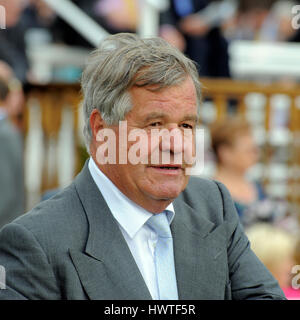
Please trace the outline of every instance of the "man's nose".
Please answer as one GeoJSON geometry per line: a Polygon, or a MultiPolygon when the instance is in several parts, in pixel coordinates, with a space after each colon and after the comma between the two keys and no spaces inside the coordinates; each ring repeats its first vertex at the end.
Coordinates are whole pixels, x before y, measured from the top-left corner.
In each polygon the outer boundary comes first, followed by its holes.
{"type": "Polygon", "coordinates": [[[183,136],[183,132],[175,125],[169,126],[163,130],[160,141],[160,150],[163,152],[170,152],[174,154],[183,152],[183,142],[184,144],[183,136]]]}

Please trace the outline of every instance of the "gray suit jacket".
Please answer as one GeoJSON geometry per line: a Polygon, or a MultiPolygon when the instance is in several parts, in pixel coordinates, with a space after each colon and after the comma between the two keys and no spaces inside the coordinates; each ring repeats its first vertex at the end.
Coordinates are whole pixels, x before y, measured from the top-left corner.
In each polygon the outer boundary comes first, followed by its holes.
{"type": "MultiPolygon", "coordinates": [[[[34,209],[3,228],[0,233],[0,264],[6,268],[6,290],[0,290],[0,299],[133,299],[151,299],[150,294],[118,226],[85,165],[82,171],[71,185],[53,198],[41,203],[34,209]]],[[[241,228],[234,206],[227,190],[220,183],[196,178],[191,178],[188,188],[173,202],[176,214],[171,226],[174,239],[175,268],[180,299],[283,299],[284,295],[274,279],[250,249],[248,241],[241,228]]]]}

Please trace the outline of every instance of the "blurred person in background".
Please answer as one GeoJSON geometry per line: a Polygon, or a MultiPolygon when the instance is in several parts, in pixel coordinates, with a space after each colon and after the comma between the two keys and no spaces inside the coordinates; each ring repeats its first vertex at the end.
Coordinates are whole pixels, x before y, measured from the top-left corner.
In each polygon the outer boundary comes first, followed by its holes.
{"type": "Polygon", "coordinates": [[[27,73],[29,69],[29,64],[25,48],[25,42],[24,37],[25,31],[21,23],[19,23],[22,12],[24,8],[23,0],[0,0],[0,5],[5,8],[6,16],[6,29],[1,30],[0,35],[0,60],[4,61],[11,66],[17,78],[23,83],[27,83],[27,73]]]}
{"type": "Polygon", "coordinates": [[[57,17],[55,12],[50,8],[44,0],[23,0],[24,8],[24,9],[21,16],[22,23],[24,27],[24,28],[28,29],[29,28],[50,28],[57,17]]]}
{"type": "Polygon", "coordinates": [[[97,15],[97,20],[101,19],[103,24],[110,33],[123,32],[136,32],[138,24],[139,8],[139,0],[95,0],[95,12],[97,15]]]}
{"type": "Polygon", "coordinates": [[[259,160],[259,150],[252,134],[251,126],[247,121],[243,120],[238,117],[233,116],[214,122],[210,128],[212,150],[215,156],[216,168],[214,179],[224,183],[229,190],[232,196],[242,224],[247,227],[257,222],[264,222],[277,223],[281,222],[286,213],[286,204],[280,201],[271,200],[264,190],[263,186],[257,181],[251,181],[247,174],[249,169],[253,167],[259,160]]]}
{"type": "MultiPolygon", "coordinates": [[[[62,43],[71,46],[76,46],[91,49],[94,47],[90,43],[75,30],[66,22],[58,16],[56,16],[51,25],[51,33],[53,37],[53,41],[56,43],[62,43]]],[[[71,1],[93,19],[99,23],[99,22],[96,18],[97,16],[95,10],[95,5],[97,0],[71,0],[71,1]]]]}
{"type": "Polygon", "coordinates": [[[11,117],[11,93],[9,88],[10,84],[2,77],[0,72],[0,228],[20,215],[24,212],[24,195],[23,172],[23,150],[22,137],[20,132],[12,122],[11,117]]]}
{"type": "Polygon", "coordinates": [[[296,242],[298,238],[297,236],[279,228],[265,223],[260,223],[252,226],[245,231],[249,239],[252,250],[264,264],[273,275],[285,293],[288,300],[300,300],[300,291],[292,288],[292,269],[296,262],[294,258],[295,254],[296,242]]]}
{"type": "Polygon", "coordinates": [[[23,119],[24,111],[25,100],[23,88],[22,84],[16,77],[11,67],[5,62],[0,60],[0,77],[7,83],[9,87],[9,91],[7,99],[6,108],[6,112],[10,120],[17,130],[22,133],[24,129],[23,127],[24,123],[23,119]]]}
{"type": "MultiPolygon", "coordinates": [[[[111,34],[114,34],[120,32],[135,32],[137,27],[138,19],[138,4],[139,0],[72,0],[72,2],[82,10],[101,26],[111,34]]],[[[62,42],[68,45],[88,48],[92,49],[92,45],[62,19],[57,17],[54,22],[52,28],[54,42],[62,42]]]]}
{"type": "Polygon", "coordinates": [[[240,0],[238,3],[235,15],[222,26],[224,34],[228,41],[235,40],[245,40],[268,41],[287,41],[295,32],[292,27],[292,7],[296,4],[295,1],[283,0],[240,0]]]}
{"type": "Polygon", "coordinates": [[[221,26],[228,19],[233,15],[236,9],[236,5],[234,1],[224,0],[213,1],[207,0],[172,0],[170,3],[170,8],[161,14],[161,26],[160,33],[161,37],[168,41],[185,53],[198,64],[198,71],[201,76],[220,77],[230,77],[228,49],[228,44],[222,33],[221,26]]]}
{"type": "Polygon", "coordinates": [[[297,31],[293,27],[292,21],[293,17],[293,8],[297,3],[297,1],[279,0],[274,3],[271,9],[270,18],[270,26],[273,22],[274,40],[281,41],[289,41],[295,37],[297,31]]]}
{"type": "Polygon", "coordinates": [[[51,29],[56,19],[56,15],[43,0],[0,0],[0,5],[4,7],[6,13],[5,20],[6,28],[0,31],[0,60],[4,61],[12,68],[16,78],[24,84],[34,81],[34,80],[30,71],[30,64],[26,49],[26,34],[29,29],[34,28],[39,28],[48,29],[50,35],[53,31],[51,29]]]}

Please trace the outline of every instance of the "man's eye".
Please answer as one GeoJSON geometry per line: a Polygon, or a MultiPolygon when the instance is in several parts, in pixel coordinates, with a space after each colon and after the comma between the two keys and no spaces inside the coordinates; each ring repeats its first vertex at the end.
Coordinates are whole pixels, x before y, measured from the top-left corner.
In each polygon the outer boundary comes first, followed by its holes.
{"type": "Polygon", "coordinates": [[[192,129],[195,127],[193,125],[185,123],[184,122],[181,126],[186,129],[192,129]]]}
{"type": "Polygon", "coordinates": [[[154,123],[150,123],[151,128],[152,127],[156,127],[161,125],[161,122],[152,122],[154,123]]]}

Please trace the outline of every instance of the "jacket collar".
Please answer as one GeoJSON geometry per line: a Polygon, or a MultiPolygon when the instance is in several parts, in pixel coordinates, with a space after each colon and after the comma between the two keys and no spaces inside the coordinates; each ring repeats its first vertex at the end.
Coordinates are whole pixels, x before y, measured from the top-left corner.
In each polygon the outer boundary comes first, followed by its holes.
{"type": "Polygon", "coordinates": [[[100,192],[94,182],[91,176],[86,163],[83,169],[75,180],[75,186],[79,197],[82,203],[89,225],[89,232],[85,249],[84,257],[79,253],[71,252],[72,259],[77,265],[79,275],[88,294],[91,299],[151,299],[150,294],[120,230],[117,222],[113,217],[100,192]]]}
{"type": "MultiPolygon", "coordinates": [[[[88,220],[89,232],[84,253],[70,250],[70,254],[87,293],[91,299],[116,299],[149,300],[151,296],[117,223],[91,176],[86,163],[83,169],[75,180],[75,186],[88,220]]],[[[179,299],[196,299],[205,298],[206,291],[210,290],[210,284],[204,275],[211,273],[207,268],[214,265],[214,257],[218,256],[220,239],[224,242],[223,232],[214,232],[214,223],[204,218],[205,214],[190,207],[181,196],[174,201],[174,206],[176,214],[171,226],[173,237],[176,275],[179,294],[179,299]],[[208,237],[213,230],[214,236],[208,237]]]]}

